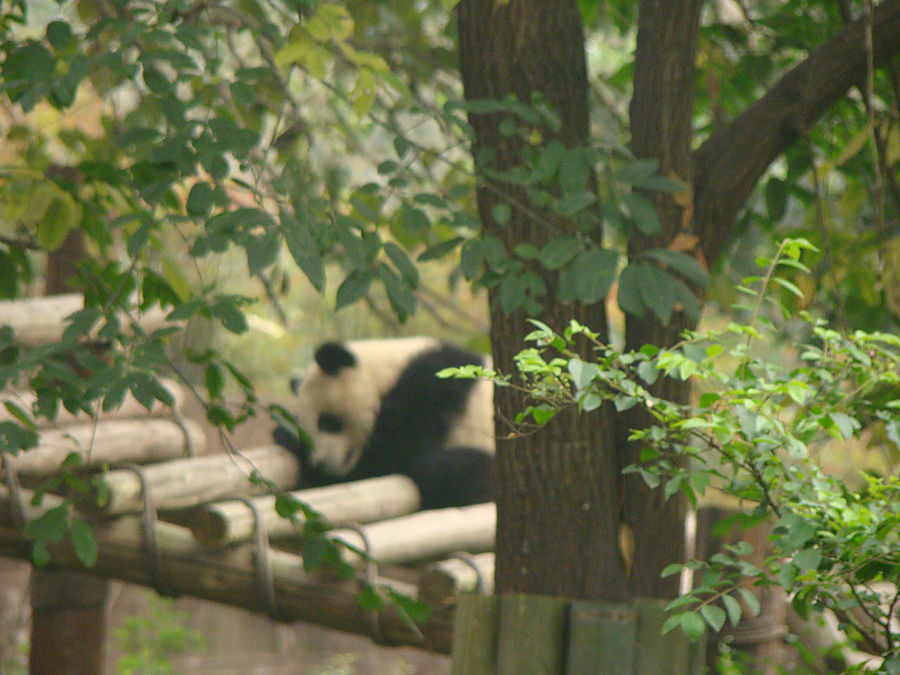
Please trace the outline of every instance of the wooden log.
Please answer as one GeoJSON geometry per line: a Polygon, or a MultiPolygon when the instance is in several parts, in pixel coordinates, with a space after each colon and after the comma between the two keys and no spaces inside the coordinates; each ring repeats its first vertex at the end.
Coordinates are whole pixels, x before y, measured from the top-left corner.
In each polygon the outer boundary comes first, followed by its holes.
{"type": "MultiPolygon", "coordinates": [[[[330,534],[333,538],[365,552],[376,561],[387,564],[400,564],[443,557],[456,551],[475,553],[491,550],[495,544],[496,512],[493,502],[471,506],[431,510],[366,525],[360,528],[364,536],[352,529],[335,530],[330,534]]],[[[361,558],[348,549],[345,559],[352,564],[362,564],[361,558]]]]}
{"type": "Polygon", "coordinates": [[[42,431],[39,446],[15,457],[16,469],[25,484],[30,484],[58,470],[62,462],[69,453],[76,452],[80,454],[86,466],[96,467],[104,465],[131,462],[142,463],[167,460],[187,455],[188,440],[194,452],[203,452],[205,437],[201,426],[187,419],[183,427],[174,421],[160,418],[147,418],[135,420],[111,420],[93,424],[80,424],[42,431]]]}
{"type": "Polygon", "coordinates": [[[527,595],[523,594],[504,594],[500,600],[500,617],[496,673],[500,675],[555,675],[564,672],[566,644],[565,638],[570,600],[560,597],[527,595]]]}
{"type": "MultiPolygon", "coordinates": [[[[451,651],[452,617],[449,613],[436,613],[416,631],[393,607],[388,606],[376,613],[360,608],[359,585],[355,580],[340,580],[305,573],[300,556],[270,549],[269,558],[280,620],[291,622],[301,620],[348,632],[371,636],[376,618],[378,640],[392,644],[408,644],[446,654],[451,651]]],[[[270,608],[257,582],[255,547],[249,544],[220,549],[210,549],[197,543],[187,528],[157,520],[154,526],[163,581],[171,592],[212,600],[262,613],[269,613],[270,608]]],[[[151,558],[141,542],[141,517],[128,515],[91,525],[98,544],[98,559],[91,573],[152,587],[156,578],[151,558]]],[[[0,489],[0,555],[29,560],[31,545],[14,526],[5,490],[0,489]]],[[[52,569],[84,570],[69,545],[63,544],[52,549],[52,569]]],[[[375,582],[412,598],[415,586],[379,577],[375,582]]],[[[60,504],[60,499],[45,495],[45,509],[60,504]]]]}
{"type": "Polygon", "coordinates": [[[496,671],[498,635],[499,629],[500,601],[498,596],[473,593],[465,593],[458,597],[454,623],[454,637],[452,655],[451,675],[493,675],[496,671]]]}
{"type": "MultiPolygon", "coordinates": [[[[171,409],[158,401],[154,401],[154,405],[149,411],[129,393],[125,397],[121,406],[108,412],[101,412],[96,416],[100,422],[112,419],[126,419],[152,416],[156,417],[171,416],[171,409]]],[[[30,413],[35,402],[36,397],[33,391],[9,391],[0,394],[0,421],[12,421],[16,419],[3,405],[6,401],[10,401],[30,413]]],[[[86,422],[89,418],[85,414],[74,415],[61,406],[57,416],[52,422],[42,418],[35,419],[35,423],[42,428],[48,428],[86,422]]],[[[174,410],[178,410],[182,408],[185,398],[184,391],[175,381],[161,377],[160,382],[173,396],[175,400],[174,410]]]]}
{"type": "Polygon", "coordinates": [[[421,575],[419,585],[419,598],[432,606],[451,604],[464,593],[477,592],[490,595],[494,589],[494,569],[495,559],[493,551],[469,556],[464,560],[460,558],[450,558],[426,565],[421,575]]]}
{"type": "MultiPolygon", "coordinates": [[[[392,475],[342,484],[292,492],[291,496],[309,506],[333,523],[345,521],[364,523],[397,517],[414,512],[420,505],[420,496],[414,482],[402,475],[392,475]]],[[[245,502],[229,500],[206,505],[198,511],[191,527],[197,540],[207,546],[217,546],[251,540],[254,530],[254,513],[245,502]]],[[[252,500],[262,519],[262,523],[270,538],[296,535],[304,520],[302,512],[298,513],[294,521],[279,516],[275,511],[275,496],[269,495],[252,500]]]]}
{"type": "MultiPolygon", "coordinates": [[[[249,480],[251,473],[255,471],[282,489],[288,489],[299,482],[299,467],[294,455],[279,446],[271,445],[231,454],[222,454],[176,459],[143,467],[142,472],[155,508],[172,509],[194,506],[223,497],[245,494],[260,494],[266,487],[255,485],[249,480]]],[[[114,470],[98,476],[98,481],[92,486],[91,497],[83,506],[106,515],[141,512],[144,502],[141,480],[133,470],[114,470]]]]}
{"type": "MultiPolygon", "coordinates": [[[[8,325],[12,327],[19,343],[27,347],[32,347],[45,344],[59,340],[68,326],[65,320],[72,313],[83,309],[83,297],[79,294],[62,294],[19,300],[0,302],[0,326],[8,325]]],[[[144,330],[154,330],[166,324],[166,313],[157,307],[140,316],[139,322],[144,330]]]]}

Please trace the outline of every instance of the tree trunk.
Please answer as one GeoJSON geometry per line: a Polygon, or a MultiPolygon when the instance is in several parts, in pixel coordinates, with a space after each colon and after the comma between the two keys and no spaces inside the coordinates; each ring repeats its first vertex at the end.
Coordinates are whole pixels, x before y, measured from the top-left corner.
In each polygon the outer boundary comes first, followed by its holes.
{"type": "MultiPolygon", "coordinates": [[[[573,410],[564,411],[534,434],[511,436],[509,422],[527,406],[524,396],[511,388],[495,389],[498,434],[497,475],[497,540],[496,591],[516,592],[623,601],[627,596],[625,563],[617,545],[620,505],[612,416],[608,410],[584,416],[573,410]]],[[[563,124],[557,133],[540,128],[544,143],[556,138],[568,147],[588,144],[588,92],[581,16],[573,0],[528,1],[463,0],[458,7],[461,68],[466,98],[501,100],[510,93],[526,103],[537,92],[559,113],[563,124]]],[[[524,191],[480,177],[477,194],[478,207],[485,235],[498,237],[509,254],[517,243],[527,242],[538,247],[572,229],[563,217],[533,205],[524,191]],[[512,216],[503,225],[494,221],[492,213],[500,202],[509,205],[512,216]]],[[[527,315],[561,330],[572,317],[603,333],[607,327],[603,304],[562,306],[555,301],[556,275],[536,268],[548,290],[542,312],[502,312],[496,288],[489,291],[494,365],[503,372],[515,372],[513,356],[524,347],[522,337],[528,332],[527,315]]],[[[469,114],[475,133],[473,152],[477,159],[485,150],[493,153],[491,167],[500,170],[522,165],[522,138],[500,134],[501,114],[469,114]]]]}
{"type": "MultiPolygon", "coordinates": [[[[702,0],[643,0],[640,5],[635,63],[634,92],[630,107],[631,147],[637,157],[659,159],[659,173],[676,177],[686,185],[692,185],[693,173],[692,153],[695,64],[702,0]]],[[[633,594],[652,597],[676,597],[678,590],[678,576],[661,579],[660,573],[667,564],[684,561],[684,498],[678,493],[666,502],[661,490],[651,490],[637,474],[628,474],[624,481],[625,489],[623,519],[634,535],[634,561],[630,583],[633,594]]],[[[658,192],[646,195],[654,202],[660,218],[661,233],[653,238],[638,233],[629,240],[628,250],[630,261],[652,247],[668,247],[677,234],[690,228],[690,215],[670,194],[658,192]]],[[[690,323],[683,312],[676,312],[669,324],[663,327],[652,315],[643,318],[628,316],[626,327],[626,350],[638,349],[645,344],[672,345],[690,323]]],[[[652,419],[637,406],[620,417],[618,432],[621,445],[625,450],[621,468],[639,461],[640,446],[624,443],[630,428],[645,428],[652,419]]],[[[661,377],[654,393],[687,404],[690,391],[686,383],[661,377]]]]}

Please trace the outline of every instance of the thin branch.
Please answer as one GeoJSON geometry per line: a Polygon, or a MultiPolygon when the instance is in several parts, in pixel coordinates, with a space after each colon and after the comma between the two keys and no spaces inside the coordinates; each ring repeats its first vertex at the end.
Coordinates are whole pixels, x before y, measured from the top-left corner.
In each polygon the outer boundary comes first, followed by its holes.
{"type": "MultiPolygon", "coordinates": [[[[706,260],[717,261],[732,232],[732,224],[757,182],[772,162],[794,143],[854,86],[864,78],[867,71],[868,55],[865,45],[865,16],[839,31],[779,80],[756,102],[726,126],[712,134],[694,153],[694,222],[706,260]]],[[[900,0],[886,0],[872,12],[872,67],[879,67],[900,51],[900,0]]]]}

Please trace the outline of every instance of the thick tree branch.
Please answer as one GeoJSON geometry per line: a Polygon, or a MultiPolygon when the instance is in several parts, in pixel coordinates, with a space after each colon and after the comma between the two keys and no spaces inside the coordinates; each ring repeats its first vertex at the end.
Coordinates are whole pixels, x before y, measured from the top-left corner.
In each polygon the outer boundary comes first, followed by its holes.
{"type": "MultiPolygon", "coordinates": [[[[729,238],[735,218],[766,168],[810,128],[815,122],[853,86],[862,82],[866,74],[865,21],[862,17],[830,38],[804,61],[787,73],[759,100],[729,124],[714,134],[694,152],[694,223],[706,258],[711,264],[717,260],[729,238]]],[[[874,10],[872,37],[873,64],[877,67],[885,63],[900,51],[900,0],[886,0],[874,10]]]]}

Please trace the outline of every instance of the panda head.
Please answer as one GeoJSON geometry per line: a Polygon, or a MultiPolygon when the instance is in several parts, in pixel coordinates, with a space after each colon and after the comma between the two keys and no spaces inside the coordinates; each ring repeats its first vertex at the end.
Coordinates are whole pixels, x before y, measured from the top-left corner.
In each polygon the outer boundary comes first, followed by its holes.
{"type": "Polygon", "coordinates": [[[301,380],[291,382],[296,396],[297,422],[311,440],[309,459],[316,468],[336,477],[346,476],[358,464],[374,428],[384,395],[392,387],[403,368],[414,355],[434,345],[436,341],[430,338],[405,338],[389,340],[364,340],[348,342],[327,342],[318,347],[314,355],[314,362],[301,380]]]}

